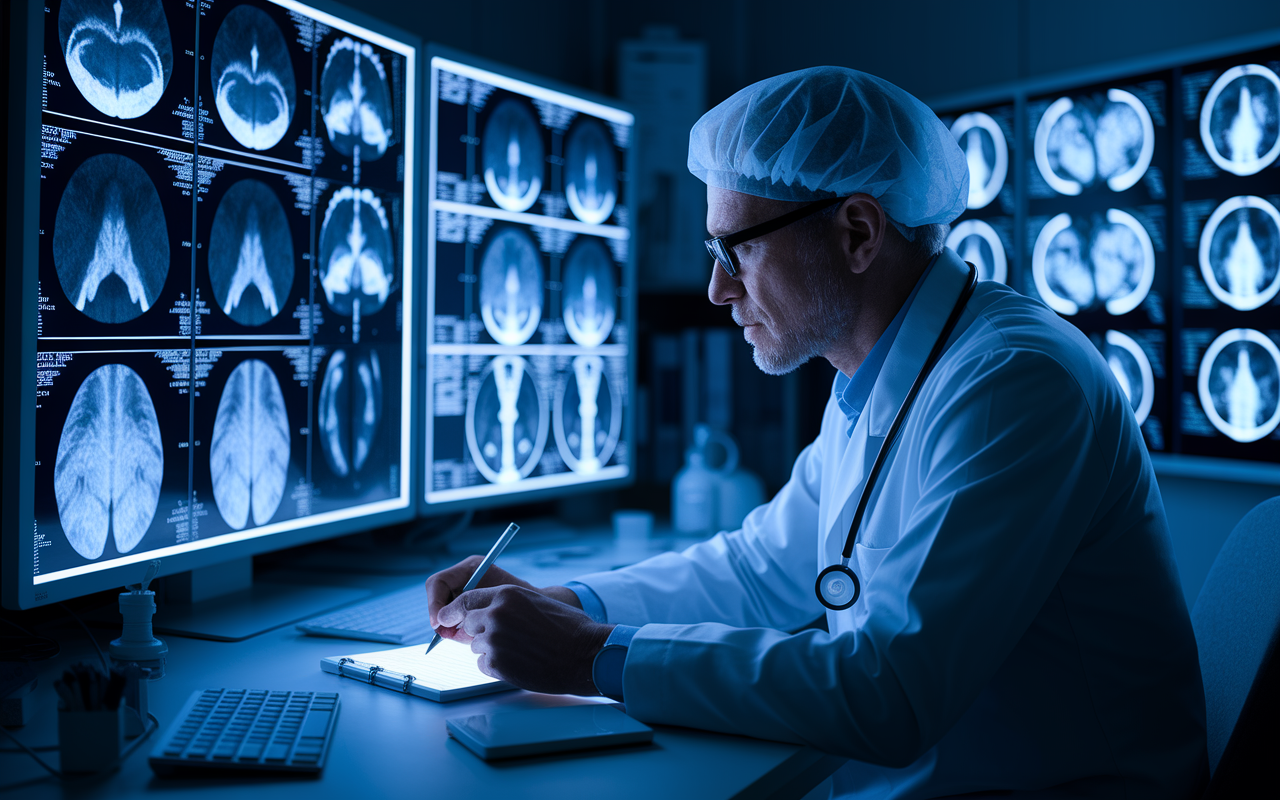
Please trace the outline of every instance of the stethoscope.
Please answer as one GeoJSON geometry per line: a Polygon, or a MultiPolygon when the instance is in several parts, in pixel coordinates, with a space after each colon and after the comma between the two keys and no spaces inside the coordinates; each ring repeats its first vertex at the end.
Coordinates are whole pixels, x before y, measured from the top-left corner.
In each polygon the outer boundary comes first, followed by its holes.
{"type": "Polygon", "coordinates": [[[859,579],[849,565],[857,535],[871,495],[877,480],[911,407],[923,384],[940,358],[947,342],[976,287],[978,270],[970,263],[967,283],[931,351],[900,407],[878,452],[863,489],[843,548],[841,562],[826,568],[818,576],[815,588],[818,599],[826,608],[838,611],[850,608],[857,601],[861,591],[859,579]]]}

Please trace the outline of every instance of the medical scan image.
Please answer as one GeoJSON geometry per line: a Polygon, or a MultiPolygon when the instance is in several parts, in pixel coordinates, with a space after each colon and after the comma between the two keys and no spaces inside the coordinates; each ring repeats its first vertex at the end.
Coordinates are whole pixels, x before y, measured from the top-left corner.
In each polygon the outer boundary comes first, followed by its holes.
{"type": "Polygon", "coordinates": [[[140,164],[120,154],[103,154],[89,158],[76,169],[64,189],[55,218],[52,246],[53,262],[62,288],[69,301],[79,310],[98,322],[115,324],[130,321],[147,311],[157,300],[168,276],[170,246],[165,217],[155,185],[140,164]]]}
{"type": "Polygon", "coordinates": [[[394,278],[394,246],[389,221],[379,198],[371,190],[347,186],[338,190],[328,202],[319,234],[319,278],[326,302],[336,313],[356,317],[374,313],[384,306],[393,288],[394,278]]]}
{"type": "Polygon", "coordinates": [[[1046,224],[1037,237],[1032,256],[1032,275],[1042,300],[1057,312],[1072,316],[1082,310],[1102,306],[1112,315],[1125,314],[1140,305],[1150,289],[1155,270],[1154,251],[1149,234],[1133,216],[1117,209],[1109,209],[1105,216],[1097,215],[1090,218],[1059,214],[1046,224]]]}
{"type": "Polygon", "coordinates": [[[529,234],[521,228],[503,226],[492,229],[481,260],[479,279],[480,311],[485,328],[498,344],[513,346],[526,343],[536,330],[542,314],[543,300],[544,269],[536,244],[529,234]]]}
{"type": "Polygon", "coordinates": [[[1118,331],[1106,331],[1102,354],[1134,412],[1136,421],[1140,426],[1149,415],[1154,399],[1154,377],[1149,358],[1138,343],[1131,337],[1118,331]]]}
{"type": "Polygon", "coordinates": [[[233,529],[240,530],[248,526],[251,515],[254,524],[259,526],[268,522],[276,512],[284,496],[290,456],[290,430],[283,394],[275,374],[264,361],[249,358],[237,365],[228,378],[218,403],[210,445],[210,470],[214,499],[224,521],[233,529]]]}
{"type": "Polygon", "coordinates": [[[215,213],[208,245],[209,272],[216,303],[231,319],[247,327],[260,325],[276,317],[287,300],[294,276],[294,254],[292,238],[285,212],[277,196],[265,183],[252,179],[245,179],[234,184],[222,197],[215,213]]]}
{"type": "Polygon", "coordinates": [[[588,224],[603,224],[609,217],[617,201],[618,185],[617,175],[618,167],[612,138],[602,122],[583,116],[569,134],[565,149],[565,187],[567,204],[575,217],[588,224]]]}
{"type": "Polygon", "coordinates": [[[1221,204],[1209,218],[1202,232],[1200,242],[1200,260],[1201,272],[1211,292],[1218,300],[1235,309],[1245,311],[1256,309],[1273,299],[1280,288],[1280,212],[1265,199],[1254,196],[1237,196],[1221,204]]]}
{"type": "Polygon", "coordinates": [[[565,261],[563,277],[563,320],[570,337],[576,343],[585,347],[597,347],[609,337],[616,315],[616,282],[614,276],[615,267],[607,247],[598,238],[580,236],[570,250],[565,261]]]}
{"type": "Polygon", "coordinates": [[[558,388],[554,419],[554,433],[561,457],[573,472],[583,475],[595,474],[611,457],[620,437],[622,419],[621,404],[616,401],[606,376],[604,358],[594,355],[584,355],[573,358],[571,372],[564,375],[564,383],[558,388]]]}
{"type": "Polygon", "coordinates": [[[1270,434],[1280,421],[1280,351],[1270,339],[1258,331],[1250,329],[1233,329],[1221,334],[1206,351],[1199,370],[1198,387],[1201,404],[1211,423],[1223,434],[1238,442],[1253,442],[1270,434]]]}
{"type": "Polygon", "coordinates": [[[531,110],[522,102],[509,98],[500,102],[491,114],[484,127],[482,150],[485,185],[494,203],[506,211],[523,212],[531,208],[541,191],[545,153],[541,129],[531,110]]]}
{"type": "Polygon", "coordinates": [[[528,362],[520,356],[500,356],[493,359],[485,369],[477,389],[469,398],[465,423],[468,446],[475,464],[481,474],[492,483],[511,483],[528,476],[536,466],[546,445],[549,414],[528,362]]]}
{"type": "Polygon", "coordinates": [[[1224,72],[1211,87],[1205,98],[1200,115],[1200,136],[1207,153],[1218,167],[1235,175],[1252,175],[1272,164],[1280,153],[1280,78],[1271,70],[1259,64],[1248,64],[1234,67],[1224,72]]]}
{"type": "Polygon", "coordinates": [[[952,125],[951,132],[965,154],[970,179],[967,209],[981,209],[990,204],[1003,188],[1008,168],[1008,146],[1003,132],[992,117],[982,112],[972,112],[961,115],[952,125]]]}
{"type": "Polygon", "coordinates": [[[1006,251],[998,234],[986,221],[975,219],[970,219],[956,223],[946,240],[946,246],[952,249],[965,261],[974,265],[977,270],[979,280],[992,280],[1002,283],[1007,282],[1008,270],[1006,251]]]}
{"type": "Polygon", "coordinates": [[[249,5],[241,5],[234,8],[223,21],[214,40],[210,60],[211,78],[215,91],[215,107],[224,127],[237,142],[250,149],[260,151],[270,149],[280,142],[287,132],[297,105],[297,91],[294,72],[286,42],[281,30],[266,12],[249,5]]]}
{"type": "Polygon", "coordinates": [[[84,99],[104,115],[121,119],[135,119],[154,108],[165,91],[173,71],[173,52],[169,25],[160,0],[66,0],[61,7],[58,19],[60,41],[70,77],[84,99]]]}
{"type": "Polygon", "coordinates": [[[54,469],[54,491],[61,526],[70,545],[85,559],[97,559],[103,554],[109,533],[119,553],[130,552],[142,541],[156,513],[164,470],[164,457],[158,421],[151,396],[139,374],[124,364],[107,364],[92,371],[77,390],[62,429],[54,469]]]}
{"type": "Polygon", "coordinates": [[[1154,129],[1150,113],[1139,99],[1129,92],[1111,88],[1104,96],[1078,98],[1062,97],[1050,105],[1039,121],[1035,132],[1034,153],[1039,172],[1052,189],[1062,195],[1079,195],[1084,188],[1103,183],[1113,192],[1125,191],[1136,184],[1149,167],[1154,150],[1154,129]]]}
{"type": "Polygon", "coordinates": [[[321,113],[329,142],[340,153],[367,161],[375,160],[384,154],[392,139],[393,127],[393,113],[390,89],[383,64],[370,45],[343,36],[330,47],[321,76],[321,113]]]}
{"type": "Polygon", "coordinates": [[[376,351],[359,354],[339,349],[333,352],[325,369],[320,393],[317,423],[321,448],[327,464],[334,474],[343,477],[360,472],[368,459],[382,415],[383,387],[380,364],[376,351]]]}

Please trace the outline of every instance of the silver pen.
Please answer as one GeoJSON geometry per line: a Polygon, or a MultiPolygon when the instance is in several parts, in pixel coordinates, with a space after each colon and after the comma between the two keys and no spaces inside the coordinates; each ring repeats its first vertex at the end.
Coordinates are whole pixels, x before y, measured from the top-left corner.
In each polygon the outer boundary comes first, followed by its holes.
{"type": "MultiPolygon", "coordinates": [[[[478,566],[463,588],[454,599],[462,594],[475,588],[483,578],[489,568],[501,554],[520,528],[517,524],[511,523],[495,543],[483,560],[478,566]]],[[[442,640],[442,635],[437,630],[427,649],[426,654],[430,653],[433,648],[442,640]]]]}

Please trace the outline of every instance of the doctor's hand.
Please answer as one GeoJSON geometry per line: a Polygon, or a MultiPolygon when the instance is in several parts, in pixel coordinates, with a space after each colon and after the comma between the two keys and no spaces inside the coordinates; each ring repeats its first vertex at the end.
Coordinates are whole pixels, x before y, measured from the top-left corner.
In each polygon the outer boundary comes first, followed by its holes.
{"type": "Polygon", "coordinates": [[[527,690],[546,693],[598,695],[592,676],[594,659],[615,626],[595,622],[580,610],[544,594],[522,582],[477,589],[464,593],[432,615],[442,636],[469,645],[479,655],[478,666],[482,672],[527,690]]]}
{"type": "MultiPolygon", "coordinates": [[[[427,580],[425,586],[428,601],[429,621],[431,627],[439,631],[443,638],[455,639],[456,630],[451,625],[441,629],[438,620],[440,610],[457,598],[475,570],[484,559],[479,555],[473,555],[454,565],[432,575],[427,580]]],[[[539,589],[496,565],[491,565],[479,583],[478,589],[500,586],[518,586],[567,604],[576,609],[582,608],[575,592],[563,586],[555,586],[539,589]]]]}

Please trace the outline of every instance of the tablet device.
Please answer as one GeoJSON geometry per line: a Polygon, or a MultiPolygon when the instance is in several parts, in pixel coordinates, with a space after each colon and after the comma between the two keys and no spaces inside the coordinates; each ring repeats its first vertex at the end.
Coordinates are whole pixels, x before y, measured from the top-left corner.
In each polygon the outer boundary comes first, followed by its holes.
{"type": "Polygon", "coordinates": [[[653,738],[653,730],[623,713],[617,706],[604,704],[584,704],[531,710],[502,712],[449,719],[446,723],[449,734],[482,759],[491,760],[650,742],[653,738]]]}

